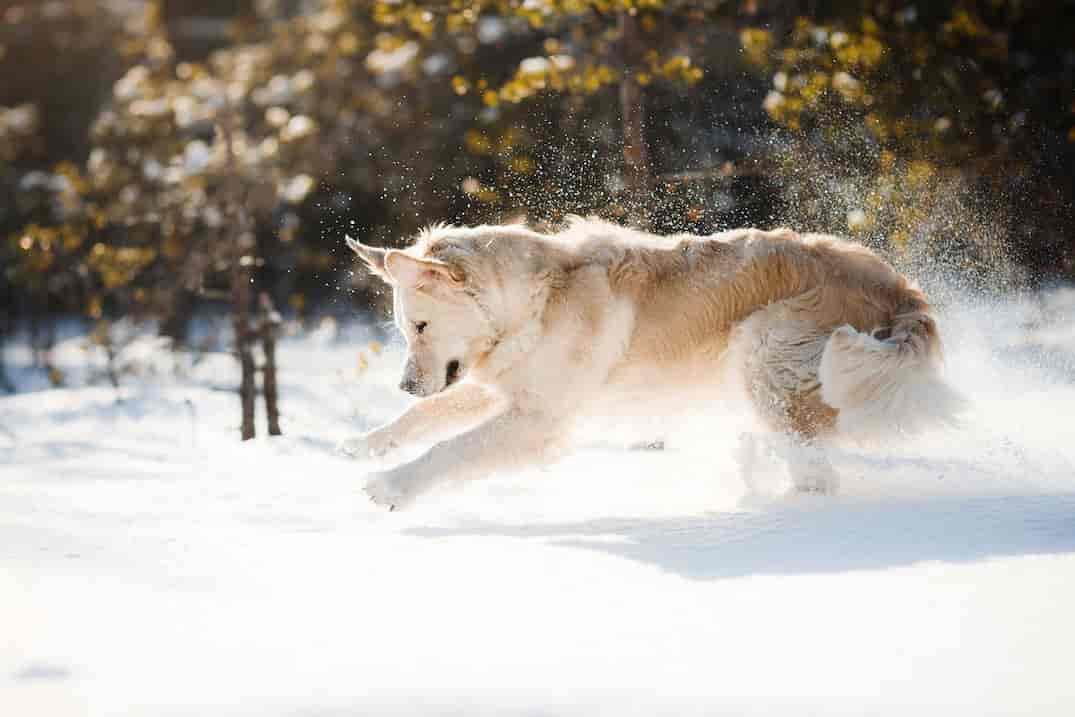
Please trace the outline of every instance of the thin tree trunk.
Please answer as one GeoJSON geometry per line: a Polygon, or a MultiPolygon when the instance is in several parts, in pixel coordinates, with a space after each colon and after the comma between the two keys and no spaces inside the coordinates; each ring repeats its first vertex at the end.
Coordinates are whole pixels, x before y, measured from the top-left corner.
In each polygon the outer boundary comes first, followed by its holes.
{"type": "Polygon", "coordinates": [[[8,326],[0,326],[0,389],[7,393],[16,393],[16,388],[14,383],[9,377],[5,360],[5,354],[4,349],[8,332],[8,326]]]}
{"type": "Polygon", "coordinates": [[[45,369],[51,385],[55,387],[63,386],[65,382],[64,373],[55,366],[53,352],[56,342],[57,329],[55,316],[49,310],[49,301],[47,292],[43,297],[43,315],[45,336],[43,348],[41,350],[42,364],[45,369]]]}
{"type": "Polygon", "coordinates": [[[620,53],[623,70],[623,78],[620,85],[620,98],[623,138],[623,152],[626,192],[631,214],[640,217],[645,215],[644,203],[649,191],[650,177],[649,157],[645,135],[645,121],[644,90],[635,77],[635,70],[638,66],[644,53],[644,44],[640,34],[636,18],[627,11],[621,11],[619,15],[620,53]]]}
{"type": "Polygon", "coordinates": [[[233,266],[231,280],[233,311],[233,323],[237,346],[237,351],[241,369],[241,378],[239,390],[241,406],[241,439],[245,441],[255,437],[254,413],[255,409],[255,376],[256,368],[251,345],[251,333],[249,325],[250,301],[250,273],[248,268],[242,265],[242,261],[236,261],[233,266]]]}
{"type": "Polygon", "coordinates": [[[263,390],[266,408],[269,436],[283,435],[279,425],[278,396],[277,385],[275,351],[276,343],[276,334],[280,321],[280,316],[276,311],[268,294],[263,292],[259,296],[262,311],[261,334],[264,356],[263,377],[263,390]]]}
{"type": "Polygon", "coordinates": [[[117,393],[117,402],[122,400],[119,393],[120,386],[118,373],[116,365],[118,354],[110,328],[109,328],[104,338],[104,347],[106,354],[106,374],[112,387],[117,393]]]}
{"type": "Polygon", "coordinates": [[[27,301],[28,307],[28,320],[29,340],[31,351],[31,360],[33,368],[40,368],[43,364],[40,335],[41,329],[41,313],[37,293],[32,290],[27,301]]]}
{"type": "Polygon", "coordinates": [[[225,194],[230,205],[225,215],[233,217],[236,234],[232,241],[232,254],[231,289],[233,309],[233,322],[241,373],[239,392],[241,407],[241,439],[245,441],[255,437],[255,378],[256,368],[251,347],[252,335],[250,328],[251,289],[253,258],[247,251],[252,236],[249,213],[244,205],[245,201],[243,186],[234,145],[234,129],[237,120],[234,108],[228,107],[219,126],[225,142],[230,176],[230,190],[225,194]]]}
{"type": "Polygon", "coordinates": [[[166,307],[164,317],[160,325],[160,334],[171,339],[173,348],[180,348],[186,346],[188,339],[190,321],[194,305],[194,297],[192,292],[184,286],[179,286],[171,294],[170,305],[166,307]]]}

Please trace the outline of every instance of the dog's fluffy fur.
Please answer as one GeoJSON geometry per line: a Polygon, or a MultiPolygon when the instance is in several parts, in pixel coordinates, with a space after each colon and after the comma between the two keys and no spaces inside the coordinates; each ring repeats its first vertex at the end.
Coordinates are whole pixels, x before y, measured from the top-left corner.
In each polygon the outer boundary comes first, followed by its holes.
{"type": "MultiPolygon", "coordinates": [[[[745,228],[704,237],[685,235],[658,237],[597,220],[575,218],[559,233],[543,235],[521,226],[434,227],[422,233],[409,249],[385,251],[347,240],[359,256],[394,289],[395,321],[407,339],[408,357],[401,387],[423,397],[396,420],[364,436],[344,441],[343,450],[360,457],[391,458],[409,445],[435,444],[425,455],[377,475],[367,488],[374,501],[399,507],[441,480],[481,475],[548,459],[576,418],[619,410],[616,402],[636,404],[673,395],[702,396],[730,374],[741,376],[760,415],[773,429],[808,443],[832,433],[913,428],[950,417],[960,400],[937,376],[940,346],[936,324],[923,294],[871,251],[831,236],[745,228]]],[[[827,466],[796,483],[803,489],[832,490],[836,477],[827,466]]]]}

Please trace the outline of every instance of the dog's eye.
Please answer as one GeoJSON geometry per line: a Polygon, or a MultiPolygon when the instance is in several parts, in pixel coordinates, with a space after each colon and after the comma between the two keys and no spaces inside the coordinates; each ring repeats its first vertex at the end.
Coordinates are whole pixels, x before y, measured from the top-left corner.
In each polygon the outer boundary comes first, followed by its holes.
{"type": "Polygon", "coordinates": [[[426,328],[429,323],[425,321],[415,322],[415,330],[417,334],[422,334],[426,328]]]}

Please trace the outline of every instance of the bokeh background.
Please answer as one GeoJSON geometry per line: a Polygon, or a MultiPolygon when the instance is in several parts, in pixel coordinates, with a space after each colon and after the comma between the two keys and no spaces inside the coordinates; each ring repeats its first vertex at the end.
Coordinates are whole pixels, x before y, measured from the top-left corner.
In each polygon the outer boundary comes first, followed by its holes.
{"type": "Polygon", "coordinates": [[[568,213],[596,214],[660,232],[707,232],[749,224],[837,232],[877,248],[899,267],[984,292],[1006,292],[1071,279],[1075,273],[1075,3],[1063,0],[809,0],[0,0],[0,338],[25,331],[40,369],[58,386],[64,374],[48,364],[58,321],[75,318],[96,343],[109,348],[118,321],[151,327],[179,348],[192,344],[191,319],[205,312],[234,313],[236,336],[274,310],[299,326],[329,315],[383,310],[384,297],[341,244],[345,231],[374,244],[399,245],[428,222],[524,222],[551,228],[568,213]]]}

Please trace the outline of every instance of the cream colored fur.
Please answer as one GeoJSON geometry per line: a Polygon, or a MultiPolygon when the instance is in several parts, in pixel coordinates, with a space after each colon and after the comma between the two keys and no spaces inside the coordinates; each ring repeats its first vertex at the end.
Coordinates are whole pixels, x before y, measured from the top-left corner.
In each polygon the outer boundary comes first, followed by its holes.
{"type": "MultiPolygon", "coordinates": [[[[394,422],[342,444],[343,450],[358,457],[391,460],[410,446],[433,444],[421,457],[378,474],[366,487],[374,501],[399,507],[440,481],[527,465],[553,457],[576,419],[675,395],[718,396],[729,373],[741,377],[761,417],[775,430],[809,443],[831,433],[915,428],[951,416],[960,399],[938,379],[939,339],[929,307],[921,292],[869,250],[831,236],[741,229],[703,237],[685,235],[658,237],[596,220],[575,218],[559,233],[543,235],[521,226],[432,227],[404,251],[385,251],[347,240],[373,271],[393,285],[395,318],[409,345],[402,387],[423,397],[394,422]]],[[[817,457],[805,462],[820,467],[796,482],[800,488],[827,491],[835,488],[835,474],[817,457]]]]}

